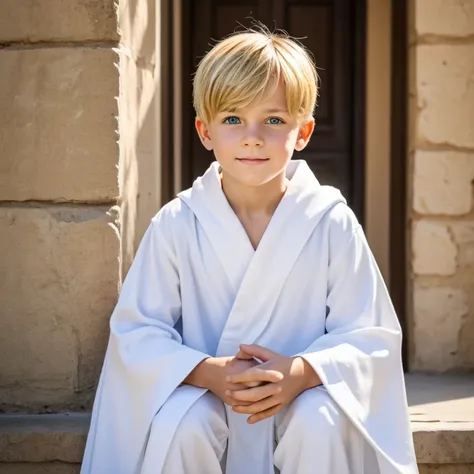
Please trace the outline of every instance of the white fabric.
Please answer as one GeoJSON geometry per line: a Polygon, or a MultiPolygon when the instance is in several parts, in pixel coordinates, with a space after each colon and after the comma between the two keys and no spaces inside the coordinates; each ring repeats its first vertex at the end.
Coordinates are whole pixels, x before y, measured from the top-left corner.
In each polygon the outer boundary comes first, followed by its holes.
{"type": "MultiPolygon", "coordinates": [[[[176,430],[164,463],[163,474],[222,474],[222,467],[221,462],[225,454],[229,432],[226,420],[224,404],[215,396],[208,391],[189,409],[180,422],[176,430]]],[[[150,448],[160,445],[154,440],[155,432],[157,436],[166,427],[153,423],[151,434],[148,444],[150,448]]],[[[147,472],[158,472],[151,463],[143,468],[147,472]]],[[[152,457],[147,457],[148,463],[152,457]]],[[[163,409],[167,409],[165,404],[163,409]]],[[[175,391],[171,396],[175,395],[175,391]]]]}
{"type": "MultiPolygon", "coordinates": [[[[95,402],[81,474],[156,474],[162,471],[175,431],[190,408],[205,394],[206,390],[180,384],[199,362],[209,356],[233,356],[241,343],[256,343],[288,356],[301,355],[315,368],[332,399],[370,446],[376,463],[374,474],[417,473],[409,422],[401,360],[401,330],[383,281],[358,222],[337,190],[320,185],[304,161],[292,161],[288,167],[289,186],[256,251],[222,192],[216,162],[192,187],[162,209],[154,218],[144,237],[125,282],[110,324],[111,334],[95,402]]],[[[225,474],[273,474],[274,419],[248,426],[245,416],[234,413],[226,406],[229,439],[225,474]]]]}
{"type": "MultiPolygon", "coordinates": [[[[274,463],[280,474],[314,474],[316,465],[318,474],[373,474],[377,465],[374,452],[351,422],[338,408],[325,389],[317,388],[304,392],[288,407],[279,412],[274,418],[274,436],[276,448],[274,454],[274,463]]],[[[208,392],[197,401],[184,416],[176,430],[164,464],[163,474],[223,474],[221,462],[224,458],[229,431],[227,426],[224,405],[218,398],[208,392]]],[[[148,445],[155,445],[153,438],[155,427],[154,423],[148,445]]],[[[154,466],[146,466],[150,473],[154,466]]],[[[158,431],[165,427],[156,427],[158,431]]]]}

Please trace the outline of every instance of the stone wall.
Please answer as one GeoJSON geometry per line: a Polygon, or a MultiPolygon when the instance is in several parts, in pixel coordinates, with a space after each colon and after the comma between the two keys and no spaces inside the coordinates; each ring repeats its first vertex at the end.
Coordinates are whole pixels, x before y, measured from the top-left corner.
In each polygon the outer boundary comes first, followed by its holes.
{"type": "Polygon", "coordinates": [[[411,265],[409,282],[413,309],[411,335],[411,369],[433,371],[474,369],[474,208],[473,201],[474,153],[474,0],[417,0],[412,3],[410,54],[410,179],[411,194],[409,215],[411,219],[411,265]]]}
{"type": "Polygon", "coordinates": [[[119,84],[118,58],[114,50],[118,41],[116,12],[113,0],[3,0],[0,4],[0,165],[0,310],[0,409],[8,411],[44,411],[67,408],[87,408],[90,404],[100,369],[108,333],[108,320],[118,294],[120,242],[117,229],[118,220],[117,201],[119,194],[117,171],[119,159],[117,127],[119,84]]]}

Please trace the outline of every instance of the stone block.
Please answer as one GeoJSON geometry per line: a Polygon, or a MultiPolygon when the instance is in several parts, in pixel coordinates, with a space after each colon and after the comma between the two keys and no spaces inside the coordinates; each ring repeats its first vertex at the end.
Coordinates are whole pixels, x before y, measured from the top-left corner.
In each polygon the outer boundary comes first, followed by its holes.
{"type": "Polygon", "coordinates": [[[80,464],[71,464],[65,463],[53,462],[51,463],[0,463],[0,473],[3,474],[80,474],[80,464]]]}
{"type": "Polygon", "coordinates": [[[0,323],[0,403],[7,411],[24,407],[40,411],[46,406],[51,409],[85,404],[89,406],[102,364],[108,332],[108,321],[117,298],[119,281],[119,240],[113,212],[104,207],[78,207],[57,206],[40,208],[0,208],[0,245],[4,249],[0,263],[0,305],[2,312],[0,323]]]}
{"type": "Polygon", "coordinates": [[[427,151],[417,150],[414,157],[413,207],[415,211],[421,214],[463,215],[470,212],[472,208],[472,181],[474,177],[474,154],[443,151],[427,151]]]}
{"type": "Polygon", "coordinates": [[[0,461],[13,463],[28,462],[43,463],[57,461],[71,463],[81,463],[82,459],[88,430],[90,422],[90,413],[71,413],[67,414],[35,415],[0,415],[0,461]]]}
{"type": "Polygon", "coordinates": [[[432,423],[412,423],[412,427],[418,462],[429,464],[473,463],[474,463],[474,451],[472,451],[474,423],[452,423],[448,422],[444,423],[430,422],[432,423]]]}
{"type": "Polygon", "coordinates": [[[415,27],[418,35],[424,35],[445,36],[458,38],[468,36],[474,34],[474,0],[415,0],[415,27]]]}
{"type": "Polygon", "coordinates": [[[412,235],[413,271],[418,275],[451,275],[455,273],[457,265],[456,260],[457,252],[457,248],[450,234],[449,228],[446,224],[422,220],[413,222],[412,235]]]}
{"type": "Polygon", "coordinates": [[[91,41],[118,40],[117,17],[113,0],[21,0],[2,0],[0,12],[0,42],[74,41],[91,41]]]}
{"type": "Polygon", "coordinates": [[[0,111],[0,148],[2,152],[0,163],[0,200],[15,201],[31,200],[104,202],[115,199],[119,195],[117,166],[119,157],[117,142],[117,98],[119,91],[119,75],[114,63],[118,58],[112,50],[96,48],[53,48],[55,49],[0,50],[0,111]]]}
{"type": "Polygon", "coordinates": [[[417,123],[417,144],[425,143],[446,145],[469,148],[474,148],[474,82],[472,78],[474,74],[474,43],[470,42],[466,44],[444,45],[420,45],[416,47],[416,90],[418,110],[417,123]]]}
{"type": "Polygon", "coordinates": [[[450,223],[450,228],[455,241],[458,246],[458,262],[461,267],[474,266],[474,221],[460,221],[450,223]]]}
{"type": "Polygon", "coordinates": [[[411,370],[442,372],[456,367],[458,360],[458,354],[459,334],[463,327],[463,321],[469,314],[468,299],[466,294],[461,289],[442,287],[423,287],[419,284],[415,284],[413,297],[414,311],[414,333],[413,338],[414,358],[411,370]]]}
{"type": "Polygon", "coordinates": [[[419,464],[419,474],[472,474],[474,471],[474,464],[419,464]]]}

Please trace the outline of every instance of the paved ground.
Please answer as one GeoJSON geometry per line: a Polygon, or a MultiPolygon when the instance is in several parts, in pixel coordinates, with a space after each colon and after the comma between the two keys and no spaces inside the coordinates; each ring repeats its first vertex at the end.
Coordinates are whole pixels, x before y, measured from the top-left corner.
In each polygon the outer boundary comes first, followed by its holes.
{"type": "Polygon", "coordinates": [[[412,422],[425,422],[470,423],[474,424],[474,374],[458,376],[452,375],[434,375],[408,374],[406,377],[408,400],[412,422]]]}

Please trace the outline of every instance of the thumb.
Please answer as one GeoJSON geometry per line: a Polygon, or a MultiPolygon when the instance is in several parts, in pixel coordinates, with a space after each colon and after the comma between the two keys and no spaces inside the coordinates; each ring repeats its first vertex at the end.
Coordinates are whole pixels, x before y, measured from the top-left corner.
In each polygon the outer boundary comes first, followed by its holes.
{"type": "Polygon", "coordinates": [[[264,363],[271,359],[276,357],[278,354],[264,347],[255,344],[249,345],[241,344],[239,353],[240,351],[248,355],[256,358],[260,360],[264,363]]]}

